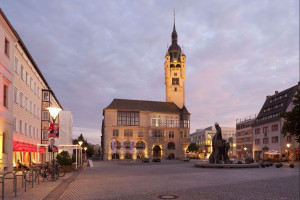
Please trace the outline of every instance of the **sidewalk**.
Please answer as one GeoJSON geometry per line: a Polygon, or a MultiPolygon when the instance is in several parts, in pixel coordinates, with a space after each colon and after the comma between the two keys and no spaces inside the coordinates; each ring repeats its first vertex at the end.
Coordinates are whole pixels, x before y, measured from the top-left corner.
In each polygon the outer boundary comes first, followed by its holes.
{"type": "MultiPolygon", "coordinates": [[[[17,185],[17,197],[15,197],[15,193],[13,193],[12,181],[10,180],[6,180],[5,185],[5,199],[18,199],[27,200],[43,199],[47,199],[55,194],[55,196],[59,195],[58,191],[59,187],[58,186],[66,182],[70,182],[74,180],[74,176],[75,178],[82,170],[79,171],[66,173],[64,177],[59,177],[57,181],[51,182],[46,179],[45,179],[43,183],[43,179],[41,176],[40,179],[39,185],[37,181],[33,183],[33,189],[31,182],[27,182],[27,188],[25,193],[25,184],[23,188],[22,187],[22,178],[18,176],[17,185]],[[53,194],[51,193],[54,192],[53,194]]],[[[0,188],[0,189],[2,193],[2,188],[0,188]]],[[[49,198],[52,199],[54,198],[49,198]]]]}

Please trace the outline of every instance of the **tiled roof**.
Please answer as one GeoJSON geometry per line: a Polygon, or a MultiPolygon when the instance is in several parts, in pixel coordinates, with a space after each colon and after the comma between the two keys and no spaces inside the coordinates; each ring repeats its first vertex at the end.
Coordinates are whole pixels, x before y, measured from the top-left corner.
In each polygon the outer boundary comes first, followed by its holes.
{"type": "Polygon", "coordinates": [[[296,92],[299,85],[296,85],[292,87],[273,95],[268,97],[265,101],[265,102],[258,115],[253,125],[254,126],[274,121],[280,119],[279,113],[284,112],[285,112],[288,106],[291,102],[296,92]]]}
{"type": "MultiPolygon", "coordinates": [[[[181,109],[175,104],[172,102],[164,102],[152,101],[138,100],[118,99],[114,99],[109,106],[104,109],[112,109],[128,111],[148,111],[155,112],[170,113],[174,113],[178,114],[181,113],[181,109]]],[[[183,109],[184,113],[188,112],[186,108],[184,107],[183,109]]]]}

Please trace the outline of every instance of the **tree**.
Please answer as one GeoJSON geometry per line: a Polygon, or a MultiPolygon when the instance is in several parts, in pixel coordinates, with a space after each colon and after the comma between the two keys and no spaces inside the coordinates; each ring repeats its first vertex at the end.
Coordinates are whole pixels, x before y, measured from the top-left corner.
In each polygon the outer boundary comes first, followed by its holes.
{"type": "Polygon", "coordinates": [[[284,112],[279,115],[284,119],[284,122],[281,133],[285,136],[288,134],[295,136],[296,139],[299,144],[300,142],[300,89],[299,87],[292,101],[293,106],[294,106],[290,112],[284,112]]]}
{"type": "Polygon", "coordinates": [[[192,152],[197,153],[199,151],[199,147],[196,143],[192,143],[187,147],[189,148],[187,148],[189,152],[192,152]]]}
{"type": "Polygon", "coordinates": [[[95,151],[93,145],[87,142],[87,140],[83,137],[82,132],[79,137],[77,139],[73,139],[73,141],[72,141],[74,145],[77,145],[79,141],[82,141],[83,142],[81,146],[82,148],[82,152],[85,153],[84,148],[85,147],[87,147],[86,154],[87,152],[87,157],[90,157],[95,154],[95,151]]]}

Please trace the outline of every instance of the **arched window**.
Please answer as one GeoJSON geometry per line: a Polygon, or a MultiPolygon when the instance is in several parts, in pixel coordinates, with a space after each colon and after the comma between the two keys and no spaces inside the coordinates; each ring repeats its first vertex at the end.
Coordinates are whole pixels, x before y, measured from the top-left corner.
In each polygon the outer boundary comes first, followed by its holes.
{"type": "Polygon", "coordinates": [[[170,150],[174,150],[175,148],[175,143],[171,142],[169,142],[168,145],[168,149],[170,150]]]}
{"type": "Polygon", "coordinates": [[[138,141],[136,144],[136,148],[139,149],[145,149],[145,143],[142,141],[138,141]]]}

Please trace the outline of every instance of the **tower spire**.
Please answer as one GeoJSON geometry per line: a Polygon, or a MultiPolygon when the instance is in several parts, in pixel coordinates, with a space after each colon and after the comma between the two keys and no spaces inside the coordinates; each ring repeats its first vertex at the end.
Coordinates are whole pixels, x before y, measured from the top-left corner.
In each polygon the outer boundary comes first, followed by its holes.
{"type": "Polygon", "coordinates": [[[173,33],[175,31],[176,33],[175,22],[175,16],[176,12],[174,7],[173,12],[174,23],[173,26],[173,33]]]}
{"type": "Polygon", "coordinates": [[[177,43],[177,34],[175,26],[175,7],[173,11],[174,19],[173,29],[172,36],[172,43],[177,43]]]}

